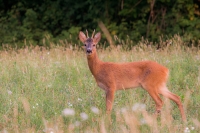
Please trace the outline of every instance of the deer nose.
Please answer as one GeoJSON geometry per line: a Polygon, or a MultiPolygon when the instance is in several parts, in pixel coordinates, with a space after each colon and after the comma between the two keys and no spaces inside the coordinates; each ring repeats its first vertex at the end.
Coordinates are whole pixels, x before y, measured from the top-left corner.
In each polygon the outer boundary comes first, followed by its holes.
{"type": "Polygon", "coordinates": [[[89,48],[85,51],[88,53],[92,53],[92,49],[90,48],[89,48]]]}

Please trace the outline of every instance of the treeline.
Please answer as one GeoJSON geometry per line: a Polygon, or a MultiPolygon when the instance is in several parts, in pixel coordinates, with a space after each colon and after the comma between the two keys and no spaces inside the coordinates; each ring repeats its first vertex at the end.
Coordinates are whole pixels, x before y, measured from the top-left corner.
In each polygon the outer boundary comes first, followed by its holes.
{"type": "Polygon", "coordinates": [[[78,43],[77,39],[78,31],[88,29],[90,34],[94,28],[95,29],[100,32],[102,30],[97,23],[102,21],[112,36],[116,35],[119,39],[130,39],[136,44],[142,37],[154,42],[159,41],[160,36],[164,39],[171,38],[174,34],[178,34],[183,37],[186,42],[192,41],[197,43],[200,38],[200,0],[117,0],[113,1],[109,0],[27,0],[1,0],[0,5],[0,44],[21,45],[28,44],[41,45],[45,45],[44,38],[49,39],[54,42],[58,42],[60,40],[64,40],[71,41],[75,43],[78,43]]]}

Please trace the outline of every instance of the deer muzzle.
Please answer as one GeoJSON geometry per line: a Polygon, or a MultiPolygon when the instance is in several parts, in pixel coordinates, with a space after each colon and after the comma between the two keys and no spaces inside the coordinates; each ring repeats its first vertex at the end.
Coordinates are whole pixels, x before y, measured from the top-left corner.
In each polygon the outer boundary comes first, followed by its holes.
{"type": "Polygon", "coordinates": [[[87,48],[86,52],[89,54],[92,53],[92,49],[91,48],[87,48]]]}

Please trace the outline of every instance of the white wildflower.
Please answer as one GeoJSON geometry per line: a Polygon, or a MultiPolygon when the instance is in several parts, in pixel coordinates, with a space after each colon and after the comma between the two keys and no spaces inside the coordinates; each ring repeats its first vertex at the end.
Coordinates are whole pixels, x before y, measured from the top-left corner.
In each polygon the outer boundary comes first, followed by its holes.
{"type": "Polygon", "coordinates": [[[50,88],[52,87],[52,84],[48,84],[47,87],[50,88]]]}
{"type": "Polygon", "coordinates": [[[146,120],[143,118],[141,119],[140,120],[141,125],[146,124],[146,120]]]}
{"type": "Polygon", "coordinates": [[[146,109],[146,105],[144,104],[140,104],[140,110],[145,110],[146,109]]]}
{"type": "Polygon", "coordinates": [[[54,130],[53,128],[47,128],[42,130],[44,131],[42,132],[53,133],[54,133],[53,129],[54,130]]]}
{"type": "Polygon", "coordinates": [[[188,127],[187,126],[184,130],[184,133],[190,133],[190,131],[188,127]]]}
{"type": "Polygon", "coordinates": [[[195,56],[195,57],[198,61],[200,59],[199,56],[195,56]]]}
{"type": "Polygon", "coordinates": [[[139,108],[140,104],[139,103],[135,103],[132,108],[133,111],[137,111],[139,108]]]}
{"type": "Polygon", "coordinates": [[[81,123],[79,121],[75,121],[74,125],[77,127],[80,126],[81,123]]]}
{"type": "Polygon", "coordinates": [[[122,109],[121,107],[121,112],[124,113],[128,110],[124,107],[122,109]]]}
{"type": "Polygon", "coordinates": [[[96,114],[99,114],[99,109],[95,107],[91,107],[92,112],[96,114]]]}
{"type": "Polygon", "coordinates": [[[75,115],[75,111],[73,109],[67,108],[62,111],[62,115],[67,116],[71,116],[75,115]]]}
{"type": "Polygon", "coordinates": [[[70,107],[74,106],[69,102],[68,105],[70,107]]]}
{"type": "Polygon", "coordinates": [[[195,128],[196,127],[191,127],[191,130],[194,130],[195,128]]]}
{"type": "Polygon", "coordinates": [[[87,114],[83,112],[84,113],[80,113],[81,118],[83,121],[88,119],[88,115],[87,114]]]}
{"type": "Polygon", "coordinates": [[[143,104],[137,103],[133,105],[132,110],[133,111],[140,111],[145,110],[146,106],[145,104],[143,104]]]}
{"type": "Polygon", "coordinates": [[[8,133],[8,131],[4,128],[2,131],[2,133],[8,133]]]}
{"type": "Polygon", "coordinates": [[[12,93],[12,91],[8,90],[7,91],[8,95],[11,95],[12,93]]]}
{"type": "Polygon", "coordinates": [[[170,63],[170,60],[166,60],[166,63],[170,63]]]}
{"type": "Polygon", "coordinates": [[[80,98],[78,98],[78,101],[82,101],[82,99],[80,98]]]}

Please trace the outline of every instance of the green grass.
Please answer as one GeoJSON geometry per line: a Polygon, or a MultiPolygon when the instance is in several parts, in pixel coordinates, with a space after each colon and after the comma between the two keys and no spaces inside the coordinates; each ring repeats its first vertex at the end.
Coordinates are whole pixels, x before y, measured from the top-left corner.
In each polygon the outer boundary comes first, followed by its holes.
{"type": "Polygon", "coordinates": [[[169,68],[170,72],[170,77],[168,83],[168,87],[173,93],[178,94],[183,102],[187,117],[187,123],[183,123],[177,106],[172,101],[164,106],[160,117],[154,119],[153,114],[155,110],[155,104],[149,95],[141,88],[124,91],[119,91],[116,93],[111,119],[112,123],[110,123],[109,116],[105,114],[105,95],[103,91],[97,87],[95,81],[88,68],[85,54],[83,50],[73,50],[59,46],[55,46],[49,50],[42,48],[27,48],[16,50],[4,50],[0,51],[0,129],[1,132],[61,132],[115,132],[175,132],[184,132],[184,129],[188,127],[191,132],[198,132],[200,129],[199,119],[200,121],[200,88],[200,72],[199,68],[200,64],[200,53],[198,49],[193,49],[180,46],[182,42],[177,41],[178,39],[174,38],[172,45],[162,50],[157,50],[153,47],[145,47],[145,44],[141,44],[128,51],[118,48],[104,50],[99,47],[98,54],[100,59],[104,61],[121,62],[126,62],[142,60],[154,60],[169,68]],[[75,110],[74,116],[64,116],[62,113],[66,108],[75,110]],[[145,110],[132,111],[132,107],[138,103],[146,106],[145,110]],[[99,109],[98,115],[91,111],[91,107],[95,107],[99,109]],[[79,114],[86,113],[88,117],[85,121],[79,114]]]}

